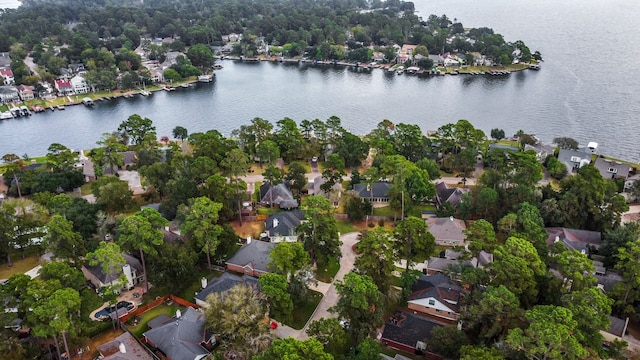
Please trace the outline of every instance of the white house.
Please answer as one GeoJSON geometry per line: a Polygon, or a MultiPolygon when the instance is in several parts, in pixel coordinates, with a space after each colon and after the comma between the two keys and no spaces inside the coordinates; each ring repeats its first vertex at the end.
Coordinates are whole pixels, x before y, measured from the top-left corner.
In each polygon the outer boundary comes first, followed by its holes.
{"type": "Polygon", "coordinates": [[[69,80],[74,92],[77,94],[84,94],[89,92],[90,88],[82,74],[78,74],[69,80]]]}

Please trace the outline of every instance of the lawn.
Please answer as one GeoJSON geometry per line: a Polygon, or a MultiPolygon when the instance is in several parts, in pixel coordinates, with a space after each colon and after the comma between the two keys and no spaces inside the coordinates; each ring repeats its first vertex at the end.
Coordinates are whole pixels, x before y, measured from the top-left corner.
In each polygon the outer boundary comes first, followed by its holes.
{"type": "Polygon", "coordinates": [[[337,220],[336,223],[338,231],[341,234],[345,234],[347,233],[359,231],[355,226],[348,221],[341,220],[337,220]]]}
{"type": "Polygon", "coordinates": [[[294,329],[298,330],[302,329],[314,312],[322,298],[322,294],[318,292],[310,290],[311,296],[310,300],[299,305],[295,307],[292,316],[292,321],[288,325],[294,329]]]}
{"type": "Polygon", "coordinates": [[[328,265],[319,267],[316,271],[316,279],[321,282],[330,283],[337,273],[340,267],[340,262],[334,257],[330,257],[328,265]]]}
{"type": "Polygon", "coordinates": [[[377,207],[373,209],[373,215],[376,216],[394,217],[395,215],[394,210],[389,206],[385,206],[383,207],[377,207]]]}
{"type": "Polygon", "coordinates": [[[431,212],[437,210],[435,206],[436,205],[417,205],[419,206],[414,206],[408,211],[407,215],[410,216],[421,217],[423,211],[427,211],[431,212]]]}
{"type": "Polygon", "coordinates": [[[24,259],[19,257],[21,256],[17,255],[12,258],[13,262],[13,266],[9,267],[5,262],[0,267],[0,279],[8,279],[12,275],[18,273],[24,273],[39,265],[39,256],[31,256],[24,259]]]}
{"type": "Polygon", "coordinates": [[[137,316],[133,316],[126,324],[129,329],[137,338],[141,338],[143,333],[148,330],[147,323],[157,317],[163,314],[167,315],[170,317],[174,316],[176,312],[181,307],[174,305],[159,305],[137,316]],[[137,325],[133,325],[136,318],[140,319],[139,320],[137,325]]]}

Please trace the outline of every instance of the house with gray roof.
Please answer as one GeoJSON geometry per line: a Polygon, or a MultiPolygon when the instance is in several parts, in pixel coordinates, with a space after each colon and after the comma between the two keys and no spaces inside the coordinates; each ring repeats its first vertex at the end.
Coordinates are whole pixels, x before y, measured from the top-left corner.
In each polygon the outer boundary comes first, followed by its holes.
{"type": "Polygon", "coordinates": [[[100,355],[100,359],[105,360],[154,360],[153,356],[149,353],[147,349],[142,345],[129,332],[125,332],[113,340],[97,347],[97,349],[100,355]]]}
{"type": "Polygon", "coordinates": [[[342,184],[339,182],[333,185],[329,192],[322,190],[321,186],[326,182],[324,177],[318,176],[308,183],[307,188],[309,192],[309,195],[317,195],[322,196],[326,198],[330,198],[339,199],[342,191],[342,184]]]}
{"type": "Polygon", "coordinates": [[[427,349],[426,343],[431,339],[431,334],[434,329],[443,325],[426,318],[406,311],[396,311],[384,326],[380,339],[383,346],[403,351],[411,354],[424,353],[427,349]]]}
{"type": "Polygon", "coordinates": [[[373,203],[385,203],[389,202],[389,198],[388,194],[391,184],[387,182],[377,182],[370,186],[363,184],[355,184],[353,191],[359,196],[363,199],[369,199],[373,203]]]}
{"type": "Polygon", "coordinates": [[[257,277],[267,272],[269,272],[270,254],[276,244],[268,242],[256,240],[249,240],[246,244],[241,247],[226,263],[227,270],[245,274],[252,276],[257,277]]]}
{"type": "Polygon", "coordinates": [[[202,285],[206,286],[195,296],[195,301],[196,305],[203,307],[207,306],[206,300],[209,295],[214,294],[219,294],[225,292],[238,285],[246,285],[255,288],[259,287],[258,286],[257,278],[247,275],[240,276],[231,273],[225,272],[221,276],[212,278],[209,282],[204,278],[202,285]]]}
{"type": "Polygon", "coordinates": [[[144,333],[143,336],[149,346],[162,352],[169,360],[198,360],[203,359],[208,356],[210,352],[205,346],[210,346],[215,343],[215,338],[206,332],[205,325],[205,317],[203,311],[188,307],[183,313],[178,309],[176,315],[161,325],[153,328],[144,333]]]}
{"type": "Polygon", "coordinates": [[[298,236],[295,229],[304,221],[305,217],[303,212],[299,210],[293,210],[295,211],[282,212],[269,216],[265,222],[265,232],[270,243],[289,242],[297,242],[298,236]]]}
{"type": "Polygon", "coordinates": [[[463,232],[466,228],[464,221],[450,217],[444,218],[430,218],[426,220],[429,232],[435,237],[436,244],[444,246],[463,246],[466,238],[463,232]]]}
{"type": "Polygon", "coordinates": [[[590,254],[592,250],[596,250],[600,247],[602,239],[600,232],[586,230],[557,227],[550,227],[545,229],[548,234],[547,244],[551,247],[555,243],[562,242],[567,249],[580,251],[584,254],[590,254]]]}
{"type": "Polygon", "coordinates": [[[550,155],[554,155],[555,151],[555,147],[550,145],[546,145],[541,143],[534,144],[536,145],[525,144],[524,151],[533,151],[536,155],[537,159],[541,162],[545,162],[546,158],[550,155]]]}
{"type": "Polygon", "coordinates": [[[444,182],[440,182],[435,185],[436,191],[436,203],[438,207],[439,207],[446,202],[450,204],[455,209],[466,193],[470,192],[470,188],[451,187],[444,182]]]}
{"type": "Polygon", "coordinates": [[[293,209],[298,208],[299,205],[288,186],[284,183],[276,184],[278,185],[272,186],[266,181],[260,188],[260,202],[264,205],[268,205],[282,209],[293,209]]]}
{"type": "Polygon", "coordinates": [[[567,171],[569,174],[577,172],[578,169],[591,163],[592,155],[593,154],[582,151],[567,149],[560,149],[558,156],[558,160],[563,163],[567,167],[567,171]]]}
{"type": "Polygon", "coordinates": [[[126,279],[126,283],[124,288],[129,289],[142,282],[144,277],[141,262],[136,258],[130,255],[122,253],[125,263],[120,265],[112,273],[106,273],[103,269],[101,264],[93,265],[93,266],[86,264],[81,269],[86,279],[94,285],[96,289],[99,289],[106,286],[117,285],[121,276],[124,275],[126,279]]]}
{"type": "Polygon", "coordinates": [[[621,179],[625,180],[628,178],[632,168],[630,164],[618,162],[613,160],[608,160],[604,158],[598,157],[595,162],[594,165],[599,171],[603,178],[608,179],[621,179]]]}
{"type": "Polygon", "coordinates": [[[19,93],[16,87],[14,86],[2,85],[4,86],[0,86],[0,103],[8,103],[10,102],[19,100],[19,93]]]}

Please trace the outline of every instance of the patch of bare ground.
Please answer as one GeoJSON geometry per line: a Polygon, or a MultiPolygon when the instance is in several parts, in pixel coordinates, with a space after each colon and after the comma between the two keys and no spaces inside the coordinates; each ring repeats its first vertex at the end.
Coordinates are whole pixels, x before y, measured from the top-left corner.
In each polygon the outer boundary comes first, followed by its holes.
{"type": "Polygon", "coordinates": [[[237,220],[230,223],[237,235],[245,239],[249,236],[255,239],[259,238],[260,234],[264,229],[264,221],[251,221],[243,220],[242,225],[237,220]]]}

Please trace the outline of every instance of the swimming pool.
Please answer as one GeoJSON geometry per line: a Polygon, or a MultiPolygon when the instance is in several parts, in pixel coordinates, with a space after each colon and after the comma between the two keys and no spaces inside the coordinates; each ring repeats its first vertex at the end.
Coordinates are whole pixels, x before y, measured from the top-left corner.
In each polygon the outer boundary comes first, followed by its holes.
{"type": "Polygon", "coordinates": [[[121,301],[116,304],[116,305],[108,307],[105,308],[94,314],[95,319],[106,319],[110,317],[110,314],[118,309],[126,309],[126,312],[121,315],[123,315],[134,309],[135,305],[133,303],[126,301],[121,301]]]}

